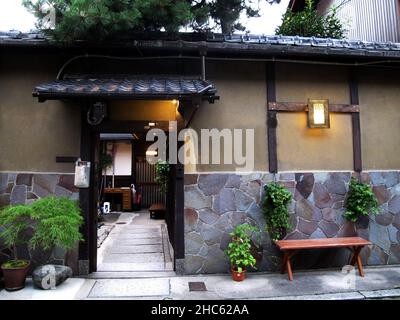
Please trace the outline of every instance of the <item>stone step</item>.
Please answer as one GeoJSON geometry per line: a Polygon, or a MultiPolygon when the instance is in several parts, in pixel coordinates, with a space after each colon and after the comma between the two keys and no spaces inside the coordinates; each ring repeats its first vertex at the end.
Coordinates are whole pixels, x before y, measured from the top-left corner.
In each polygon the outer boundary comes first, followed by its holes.
{"type": "Polygon", "coordinates": [[[164,254],[162,253],[146,253],[124,254],[112,254],[112,253],[106,255],[103,261],[107,263],[138,263],[143,264],[157,262],[155,263],[160,262],[164,263],[164,254]]]}
{"type": "Polygon", "coordinates": [[[137,234],[146,233],[159,233],[161,232],[160,228],[136,228],[124,227],[122,231],[120,232],[121,234],[128,233],[133,233],[137,234]]]}
{"type": "Polygon", "coordinates": [[[119,271],[121,272],[113,271],[99,271],[90,274],[85,278],[92,279],[124,279],[147,278],[162,278],[175,277],[176,273],[172,271],[145,271],[131,272],[127,272],[119,271]]]}
{"type": "Polygon", "coordinates": [[[144,239],[159,238],[161,237],[161,233],[145,233],[141,234],[127,233],[119,233],[117,240],[118,239],[124,240],[135,239],[144,239]]]}
{"type": "Polygon", "coordinates": [[[160,238],[141,238],[139,239],[128,239],[118,240],[118,245],[121,246],[129,246],[136,245],[134,246],[143,245],[155,245],[162,244],[162,239],[160,238]]]}
{"type": "Polygon", "coordinates": [[[165,266],[164,262],[132,263],[118,263],[113,262],[109,263],[102,263],[97,267],[98,272],[124,272],[124,271],[128,272],[151,271],[163,271],[165,270],[165,266]]]}
{"type": "Polygon", "coordinates": [[[163,253],[163,247],[161,244],[155,245],[133,245],[129,246],[125,245],[120,245],[116,244],[107,251],[113,254],[123,253],[128,254],[149,253],[163,253]]]}

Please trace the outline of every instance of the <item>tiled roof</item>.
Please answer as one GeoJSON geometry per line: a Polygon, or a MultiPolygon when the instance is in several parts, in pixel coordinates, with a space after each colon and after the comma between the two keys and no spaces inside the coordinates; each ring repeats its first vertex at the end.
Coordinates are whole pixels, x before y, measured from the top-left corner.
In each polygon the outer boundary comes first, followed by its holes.
{"type": "Polygon", "coordinates": [[[184,96],[199,95],[212,97],[216,92],[214,85],[207,81],[196,79],[165,77],[139,77],[135,76],[130,78],[89,78],[85,77],[61,80],[57,80],[39,85],[34,88],[33,95],[41,99],[58,99],[63,98],[86,97],[105,98],[109,97],[116,98],[143,98],[147,97],[164,99],[171,98],[181,98],[184,96]]]}
{"type": "MultiPolygon", "coordinates": [[[[286,54],[291,55],[335,55],[356,57],[360,56],[365,57],[400,58],[400,43],[384,43],[338,39],[293,36],[239,35],[232,35],[188,33],[182,33],[175,35],[170,35],[162,33],[148,35],[144,34],[140,34],[136,36],[131,40],[127,39],[122,42],[104,43],[92,43],[81,41],[68,44],[68,46],[75,47],[85,46],[94,47],[140,48],[144,49],[171,50],[183,52],[184,51],[205,50],[210,52],[239,53],[243,53],[247,54],[252,52],[275,55],[277,56],[286,54]]],[[[38,33],[21,33],[17,31],[10,32],[0,32],[0,46],[34,46],[38,47],[43,46],[58,47],[60,43],[50,41],[44,38],[38,33]]]]}

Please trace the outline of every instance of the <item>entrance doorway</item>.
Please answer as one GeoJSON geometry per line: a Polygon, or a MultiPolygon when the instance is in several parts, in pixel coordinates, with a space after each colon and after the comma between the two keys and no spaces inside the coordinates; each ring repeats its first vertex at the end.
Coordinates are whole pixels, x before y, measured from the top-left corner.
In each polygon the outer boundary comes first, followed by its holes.
{"type": "MultiPolygon", "coordinates": [[[[184,220],[183,213],[184,209],[183,200],[184,193],[183,180],[183,165],[170,165],[168,194],[164,198],[165,214],[157,223],[150,220],[149,206],[155,202],[160,202],[160,196],[155,190],[154,178],[145,177],[151,172],[155,172],[146,165],[141,164],[144,158],[146,148],[142,146],[143,154],[135,150],[135,139],[137,147],[141,145],[140,141],[144,140],[149,129],[149,121],[136,120],[132,121],[105,120],[99,125],[90,125],[85,121],[87,109],[82,111],[81,158],[92,162],[90,188],[80,190],[80,201],[84,214],[85,223],[81,229],[86,241],[80,243],[79,261],[87,261],[89,273],[97,271],[100,263],[105,260],[97,259],[104,257],[99,255],[98,241],[99,231],[99,219],[104,202],[110,202],[111,211],[117,214],[109,216],[111,220],[115,230],[131,229],[137,233],[144,233],[143,226],[144,217],[151,222],[147,231],[156,233],[162,237],[157,244],[162,243],[165,269],[176,269],[176,260],[184,258],[184,220]],[[137,136],[133,141],[133,154],[130,174],[113,175],[107,174],[105,178],[100,167],[103,144],[102,137],[107,134],[137,136]],[[132,194],[131,184],[135,184],[136,196],[132,196],[129,202],[124,194],[132,194]],[[111,190],[105,199],[104,195],[105,186],[116,190],[111,190]],[[134,171],[140,172],[137,176],[134,171]],[[135,229],[136,223],[139,227],[135,229]],[[126,228],[119,228],[125,225],[126,228]]],[[[168,120],[155,121],[157,128],[168,134],[170,129],[168,120]]],[[[137,250],[144,250],[155,249],[156,247],[143,247],[137,250]]],[[[126,160],[128,158],[121,155],[121,158],[126,160]]],[[[121,143],[128,142],[122,138],[121,143]]],[[[116,263],[118,259],[110,259],[116,263]]],[[[121,150],[127,150],[125,145],[121,150]]],[[[179,142],[177,148],[182,147],[179,142]]],[[[146,236],[141,239],[151,238],[146,236]]]]}
{"type": "MultiPolygon", "coordinates": [[[[170,243],[165,217],[166,213],[166,196],[156,182],[156,172],[155,165],[147,162],[146,157],[147,150],[151,143],[146,141],[146,132],[136,130],[131,133],[100,133],[99,163],[100,167],[98,191],[97,254],[97,272],[106,272],[173,271],[173,249],[170,243]],[[157,215],[152,209],[159,208],[157,215]]],[[[152,127],[157,127],[154,121],[152,127]]]]}

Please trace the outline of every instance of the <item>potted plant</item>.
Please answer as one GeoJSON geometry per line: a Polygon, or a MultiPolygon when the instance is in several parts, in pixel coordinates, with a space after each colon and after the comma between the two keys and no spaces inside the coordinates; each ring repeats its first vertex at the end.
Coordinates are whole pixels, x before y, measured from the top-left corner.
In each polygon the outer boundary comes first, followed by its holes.
{"type": "Polygon", "coordinates": [[[256,260],[251,252],[252,244],[252,237],[253,233],[259,234],[259,229],[255,227],[248,224],[241,224],[243,225],[238,225],[230,235],[232,237],[232,241],[229,243],[228,247],[225,251],[226,255],[229,257],[231,268],[232,279],[235,281],[243,281],[245,277],[248,266],[249,267],[255,268],[256,260]]]}
{"type": "Polygon", "coordinates": [[[287,231],[291,227],[289,223],[289,213],[287,207],[292,198],[292,195],[285,187],[278,183],[269,183],[264,188],[265,192],[265,196],[262,207],[263,213],[266,220],[266,228],[271,240],[275,241],[283,239],[286,235],[287,231]]]}
{"type": "Polygon", "coordinates": [[[2,237],[5,244],[10,250],[12,253],[12,259],[5,262],[1,265],[1,268],[3,273],[6,291],[15,291],[25,287],[26,277],[30,266],[30,262],[19,258],[18,251],[18,246],[22,245],[27,243],[28,232],[31,227],[31,222],[32,208],[25,205],[19,205],[17,206],[11,206],[7,207],[0,212],[0,226],[3,226],[0,236],[2,237]]]}
{"type": "Polygon", "coordinates": [[[367,184],[360,182],[353,177],[352,178],[349,185],[349,189],[345,204],[346,210],[344,217],[348,220],[352,222],[357,222],[359,218],[363,216],[368,217],[369,213],[375,214],[379,213],[378,201],[370,186],[367,184]]]}
{"type": "Polygon", "coordinates": [[[78,204],[76,202],[66,198],[47,197],[38,200],[29,205],[9,206],[0,213],[0,224],[4,229],[1,235],[4,238],[6,245],[13,249],[14,259],[6,262],[2,265],[6,288],[8,290],[17,290],[22,289],[25,285],[26,276],[30,265],[29,261],[18,259],[17,249],[17,245],[23,244],[27,244],[29,249],[52,250],[57,246],[66,249],[70,249],[74,247],[78,241],[82,240],[79,228],[83,221],[78,204]]]}

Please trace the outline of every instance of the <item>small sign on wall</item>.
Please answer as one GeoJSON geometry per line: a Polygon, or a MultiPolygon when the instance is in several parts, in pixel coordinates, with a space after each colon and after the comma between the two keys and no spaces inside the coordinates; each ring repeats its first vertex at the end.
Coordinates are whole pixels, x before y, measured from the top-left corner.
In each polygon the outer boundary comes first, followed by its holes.
{"type": "Polygon", "coordinates": [[[91,163],[87,161],[83,161],[80,159],[78,159],[75,164],[75,172],[74,183],[75,187],[80,188],[88,188],[90,185],[90,171],[91,163]]]}

